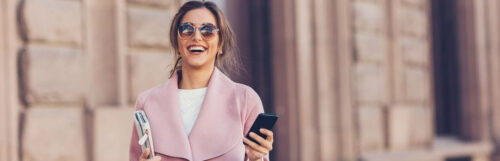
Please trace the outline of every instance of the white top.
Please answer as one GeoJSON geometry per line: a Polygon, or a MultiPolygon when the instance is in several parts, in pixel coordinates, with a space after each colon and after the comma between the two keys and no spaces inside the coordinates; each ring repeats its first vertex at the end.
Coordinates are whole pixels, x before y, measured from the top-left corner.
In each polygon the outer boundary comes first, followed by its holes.
{"type": "Polygon", "coordinates": [[[196,120],[200,111],[206,92],[207,88],[205,87],[206,88],[192,89],[179,89],[178,93],[181,112],[184,128],[187,135],[189,136],[189,135],[196,120]]]}

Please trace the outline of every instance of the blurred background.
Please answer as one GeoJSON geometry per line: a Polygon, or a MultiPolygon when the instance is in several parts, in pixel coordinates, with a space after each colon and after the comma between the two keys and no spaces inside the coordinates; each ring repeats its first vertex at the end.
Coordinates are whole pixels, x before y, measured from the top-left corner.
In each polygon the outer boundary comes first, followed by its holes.
{"type": "MultiPolygon", "coordinates": [[[[270,158],[282,161],[500,161],[500,2],[495,0],[216,0],[217,4],[223,9],[237,35],[239,49],[246,71],[231,78],[251,86],[260,94],[267,112],[279,113],[280,118],[275,129],[275,147],[270,158]]],[[[0,0],[0,161],[127,161],[132,128],[132,114],[138,93],[167,80],[173,56],[168,38],[170,22],[183,0],[0,0]]]]}

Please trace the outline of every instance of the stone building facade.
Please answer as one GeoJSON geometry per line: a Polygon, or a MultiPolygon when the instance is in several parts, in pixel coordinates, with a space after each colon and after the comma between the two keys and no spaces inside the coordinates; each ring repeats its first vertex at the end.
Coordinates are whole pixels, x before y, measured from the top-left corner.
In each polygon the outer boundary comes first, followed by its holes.
{"type": "Polygon", "coordinates": [[[127,1],[75,0],[9,0],[1,2],[2,42],[2,111],[2,147],[1,160],[9,161],[20,160],[32,161],[51,160],[99,161],[110,160],[128,160],[128,146],[130,142],[132,123],[131,116],[138,93],[165,81],[168,77],[169,64],[173,61],[168,38],[168,30],[171,20],[182,1],[131,0],[127,1]]]}
{"type": "MultiPolygon", "coordinates": [[[[216,1],[223,7],[237,35],[246,72],[232,78],[251,86],[260,94],[267,111],[280,114],[280,118],[275,129],[275,148],[271,156],[273,160],[285,161],[306,160],[345,161],[500,161],[500,56],[499,3],[495,0],[306,0],[265,0],[237,1],[216,1]]],[[[0,161],[54,161],[58,160],[81,161],[127,160],[135,99],[140,92],[167,80],[173,56],[168,38],[170,22],[183,0],[0,0],[0,161]]]]}

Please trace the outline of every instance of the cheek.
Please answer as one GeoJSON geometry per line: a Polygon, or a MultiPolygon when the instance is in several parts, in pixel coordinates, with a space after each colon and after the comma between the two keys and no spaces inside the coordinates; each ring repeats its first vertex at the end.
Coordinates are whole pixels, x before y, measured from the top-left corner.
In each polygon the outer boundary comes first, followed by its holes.
{"type": "Polygon", "coordinates": [[[219,47],[219,43],[218,39],[210,42],[211,49],[215,51],[216,52],[218,52],[219,47]]]}
{"type": "Polygon", "coordinates": [[[186,43],[184,39],[184,41],[182,40],[178,40],[178,49],[180,52],[184,52],[185,51],[187,42],[186,43]]]}

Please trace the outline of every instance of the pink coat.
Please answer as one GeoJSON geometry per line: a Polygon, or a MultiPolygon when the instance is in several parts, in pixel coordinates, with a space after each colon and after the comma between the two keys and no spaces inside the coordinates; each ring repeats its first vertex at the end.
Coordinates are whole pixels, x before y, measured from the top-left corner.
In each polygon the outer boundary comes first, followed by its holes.
{"type": "MultiPolygon", "coordinates": [[[[243,142],[243,138],[248,131],[255,120],[258,114],[263,112],[263,106],[259,97],[255,91],[246,85],[236,83],[231,80],[216,68],[213,73],[209,81],[207,92],[201,110],[189,136],[187,136],[184,129],[178,99],[178,76],[175,74],[164,84],[141,93],[138,97],[136,105],[136,110],[144,110],[150,122],[156,154],[162,157],[162,161],[200,161],[204,160],[217,161],[239,161],[246,160],[245,149],[243,142]]],[[[137,161],[143,151],[138,144],[138,137],[135,126],[133,129],[130,150],[130,161],[137,161]]],[[[269,160],[266,156],[265,160],[269,160]]]]}

